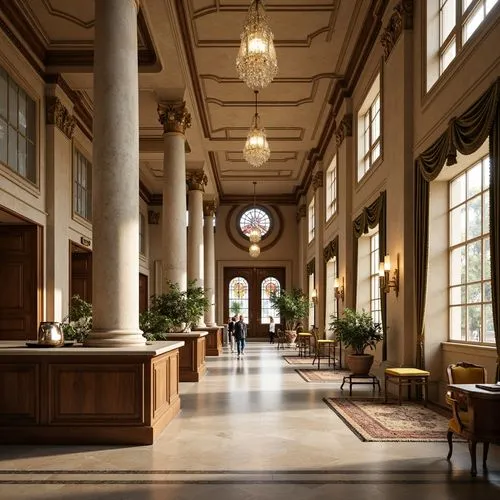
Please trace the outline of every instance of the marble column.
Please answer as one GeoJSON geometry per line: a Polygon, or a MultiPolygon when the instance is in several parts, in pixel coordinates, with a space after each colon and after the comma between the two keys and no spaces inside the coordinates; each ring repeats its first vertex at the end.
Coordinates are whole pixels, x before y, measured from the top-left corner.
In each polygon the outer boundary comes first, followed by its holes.
{"type": "Polygon", "coordinates": [[[107,0],[95,3],[94,82],[94,101],[95,105],[92,178],[93,196],[93,329],[85,345],[96,347],[129,346],[145,344],[139,328],[139,130],[138,95],[137,24],[137,3],[131,0],[107,0]]]}
{"type": "Polygon", "coordinates": [[[205,313],[205,320],[206,326],[216,326],[215,315],[215,249],[214,226],[214,218],[216,211],[216,205],[215,201],[207,201],[203,203],[204,223],[204,285],[210,305],[208,309],[205,313]]]}
{"type": "Polygon", "coordinates": [[[187,290],[187,247],[186,224],[186,180],[185,157],[185,131],[191,124],[191,117],[186,108],[185,102],[163,102],[158,105],[159,120],[164,129],[163,195],[162,228],[163,290],[168,288],[167,281],[179,284],[181,290],[187,290]]]}
{"type": "MultiPolygon", "coordinates": [[[[191,170],[187,172],[186,181],[188,189],[188,206],[189,216],[187,248],[188,259],[187,274],[189,282],[195,282],[195,286],[204,287],[204,251],[203,228],[203,197],[204,189],[208,181],[207,177],[201,168],[196,170],[191,170]]],[[[205,326],[204,319],[202,315],[197,322],[197,326],[201,327],[205,326]]]]}

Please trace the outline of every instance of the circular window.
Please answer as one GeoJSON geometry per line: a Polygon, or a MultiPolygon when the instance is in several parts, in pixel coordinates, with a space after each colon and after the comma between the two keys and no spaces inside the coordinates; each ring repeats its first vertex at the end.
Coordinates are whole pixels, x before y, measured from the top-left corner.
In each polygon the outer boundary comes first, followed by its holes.
{"type": "Polygon", "coordinates": [[[268,211],[261,207],[253,207],[245,210],[239,217],[239,229],[244,236],[248,237],[253,227],[257,227],[260,231],[262,239],[269,233],[271,226],[271,218],[268,211]]]}

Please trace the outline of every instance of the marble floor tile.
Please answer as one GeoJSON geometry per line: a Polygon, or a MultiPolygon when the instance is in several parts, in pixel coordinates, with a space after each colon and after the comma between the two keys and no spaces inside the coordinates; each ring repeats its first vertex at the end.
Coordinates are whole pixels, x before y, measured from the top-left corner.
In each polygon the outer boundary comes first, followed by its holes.
{"type": "MultiPolygon", "coordinates": [[[[479,467],[477,479],[469,476],[470,459],[466,443],[456,443],[451,463],[446,461],[447,443],[411,443],[361,442],[323,402],[323,398],[342,395],[339,382],[316,384],[306,383],[283,358],[282,354],[295,355],[296,351],[278,351],[268,344],[250,343],[244,357],[239,359],[227,351],[220,358],[207,358],[207,375],[198,383],[181,383],[181,411],[152,446],[121,447],[103,446],[1,446],[0,451],[0,499],[56,499],[216,499],[330,499],[333,495],[353,498],[421,500],[423,494],[437,498],[469,498],[474,495],[490,498],[500,497],[500,448],[491,445],[487,475],[479,467]]],[[[360,386],[353,389],[353,397],[371,397],[371,389],[360,386]]]]}

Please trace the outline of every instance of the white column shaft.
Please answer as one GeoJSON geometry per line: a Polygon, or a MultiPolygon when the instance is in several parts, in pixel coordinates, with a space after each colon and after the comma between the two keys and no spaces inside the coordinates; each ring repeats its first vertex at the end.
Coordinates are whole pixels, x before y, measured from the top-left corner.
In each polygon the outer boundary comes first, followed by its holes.
{"type": "Polygon", "coordinates": [[[209,302],[209,307],[205,314],[205,322],[207,326],[216,326],[215,317],[215,244],[213,220],[214,219],[213,215],[204,216],[204,284],[209,302]]]}
{"type": "Polygon", "coordinates": [[[94,98],[95,104],[93,158],[93,330],[87,343],[93,346],[113,346],[136,345],[146,343],[139,329],[139,132],[138,97],[137,24],[137,11],[135,2],[120,0],[97,1],[95,5],[94,98]]]}
{"type": "Polygon", "coordinates": [[[173,132],[164,134],[164,169],[162,227],[162,244],[164,291],[168,288],[166,284],[167,280],[179,284],[181,290],[187,290],[187,269],[186,200],[185,139],[183,134],[173,132]]]}
{"type": "Polygon", "coordinates": [[[203,227],[203,194],[201,190],[193,189],[188,192],[189,219],[188,236],[188,280],[196,280],[196,286],[204,287],[204,250],[203,227]]]}

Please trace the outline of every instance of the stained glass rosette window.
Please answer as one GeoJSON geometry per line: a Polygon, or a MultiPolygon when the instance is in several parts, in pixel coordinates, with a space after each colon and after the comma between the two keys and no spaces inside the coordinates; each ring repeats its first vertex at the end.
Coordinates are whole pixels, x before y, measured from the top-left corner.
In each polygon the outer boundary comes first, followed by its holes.
{"type": "Polygon", "coordinates": [[[271,305],[270,301],[270,297],[272,293],[280,293],[280,283],[276,278],[272,277],[268,277],[263,280],[261,284],[261,324],[269,324],[269,317],[272,316],[276,324],[281,323],[280,316],[271,305]]]}
{"type": "Polygon", "coordinates": [[[271,226],[271,222],[270,217],[268,213],[262,209],[258,207],[254,207],[245,211],[241,216],[239,222],[239,226],[242,233],[247,237],[249,237],[253,229],[257,228],[260,232],[261,239],[269,232],[271,226]]]}

